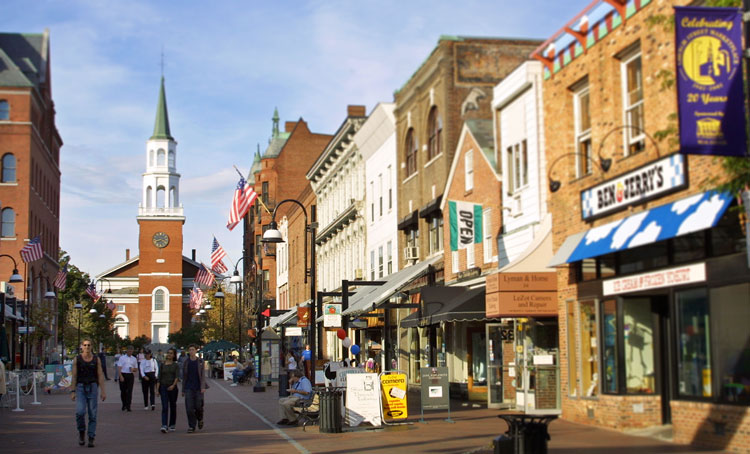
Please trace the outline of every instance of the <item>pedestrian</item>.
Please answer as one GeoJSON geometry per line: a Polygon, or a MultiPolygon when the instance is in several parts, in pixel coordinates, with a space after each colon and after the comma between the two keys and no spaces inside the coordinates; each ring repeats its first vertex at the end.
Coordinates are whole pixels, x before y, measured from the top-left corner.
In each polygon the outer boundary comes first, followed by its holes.
{"type": "Polygon", "coordinates": [[[103,348],[101,348],[98,357],[101,362],[102,367],[105,379],[105,381],[109,381],[107,370],[106,356],[103,348]]]}
{"type": "Polygon", "coordinates": [[[311,365],[312,353],[309,344],[305,344],[305,349],[302,354],[303,361],[305,374],[308,378],[308,379],[312,379],[311,373],[311,369],[312,363],[311,365]]]}
{"type": "Polygon", "coordinates": [[[182,377],[183,386],[182,395],[185,399],[186,409],[189,427],[187,431],[189,434],[195,432],[197,423],[198,429],[202,429],[204,424],[203,397],[206,387],[203,359],[197,357],[197,345],[191,344],[188,349],[188,357],[183,364],[182,377]]]}
{"type": "Polygon", "coordinates": [[[279,425],[297,425],[297,415],[294,411],[294,407],[298,405],[303,401],[309,400],[312,396],[312,385],[308,378],[302,374],[300,370],[294,370],[290,382],[290,387],[286,390],[291,395],[279,399],[279,412],[281,419],[276,423],[279,425]]]}
{"type": "Polygon", "coordinates": [[[133,346],[129,345],[127,348],[126,353],[119,358],[117,365],[117,371],[119,382],[122,405],[122,411],[131,411],[132,393],[134,382],[134,375],[138,370],[138,364],[136,359],[133,355],[133,346]]]}
{"type": "Polygon", "coordinates": [[[141,384],[144,401],[144,410],[149,410],[149,396],[150,398],[150,408],[153,412],[155,408],[155,389],[159,373],[158,365],[157,361],[153,358],[150,350],[146,349],[144,352],[144,359],[140,361],[139,367],[141,379],[141,384]]]}
{"type": "Polygon", "coordinates": [[[175,431],[176,419],[176,406],[178,394],[178,379],[180,370],[179,365],[175,360],[177,353],[174,348],[170,348],[167,352],[165,360],[160,367],[159,376],[159,393],[161,398],[162,412],[162,421],[161,432],[164,433],[175,431]]]}
{"type": "Polygon", "coordinates": [[[81,345],[81,354],[74,358],[72,367],[71,394],[71,399],[76,402],[76,420],[79,437],[78,441],[81,446],[85,445],[86,427],[86,414],[88,410],[88,447],[94,447],[94,443],[96,431],[98,405],[97,400],[97,391],[101,388],[101,400],[106,401],[106,391],[103,371],[97,356],[92,353],[92,343],[90,339],[84,338],[81,345]]]}

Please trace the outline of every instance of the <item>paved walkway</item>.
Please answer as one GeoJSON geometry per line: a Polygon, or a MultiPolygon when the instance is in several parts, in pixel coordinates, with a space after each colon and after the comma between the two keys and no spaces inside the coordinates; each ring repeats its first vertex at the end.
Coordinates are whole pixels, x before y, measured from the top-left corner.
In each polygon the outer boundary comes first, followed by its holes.
{"type": "MultiPolygon", "coordinates": [[[[424,416],[426,422],[379,429],[363,429],[337,434],[319,433],[316,426],[305,431],[300,427],[278,427],[277,388],[272,386],[262,393],[253,393],[251,386],[229,387],[228,382],[209,380],[211,388],[206,392],[205,427],[194,434],[188,434],[183,400],[178,400],[177,433],[160,434],[160,402],[154,411],[144,410],[139,385],[134,386],[133,412],[121,412],[118,386],[110,380],[107,386],[107,401],[99,404],[99,419],[95,449],[102,453],[163,453],[182,452],[251,453],[402,453],[458,453],[489,454],[493,438],[506,430],[505,424],[496,417],[498,411],[470,406],[454,400],[450,417],[455,423],[446,422],[447,412],[430,412],[424,416]]],[[[28,397],[24,399],[25,412],[13,412],[7,408],[0,409],[0,445],[5,453],[50,453],[61,454],[89,449],[77,446],[73,404],[67,394],[43,395],[39,398],[43,405],[32,406],[28,397]]],[[[551,424],[549,450],[553,454],[577,453],[588,454],[721,452],[717,451],[701,451],[693,448],[557,420],[551,424]]],[[[419,421],[418,394],[410,402],[410,420],[419,421]]]]}

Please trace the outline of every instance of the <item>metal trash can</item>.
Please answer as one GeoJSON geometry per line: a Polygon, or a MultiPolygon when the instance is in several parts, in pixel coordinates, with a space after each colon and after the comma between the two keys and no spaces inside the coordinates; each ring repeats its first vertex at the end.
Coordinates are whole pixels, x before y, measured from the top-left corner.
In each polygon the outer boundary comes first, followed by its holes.
{"type": "Polygon", "coordinates": [[[319,391],[320,401],[320,419],[319,432],[324,433],[342,433],[342,415],[341,404],[342,390],[335,388],[324,388],[319,391]]]}
{"type": "Polygon", "coordinates": [[[548,426],[551,421],[558,417],[553,415],[549,416],[519,415],[506,414],[497,416],[506,421],[508,425],[508,431],[502,436],[495,439],[494,453],[499,454],[547,454],[548,450],[547,443],[550,438],[548,431],[548,426]]]}
{"type": "Polygon", "coordinates": [[[281,374],[283,375],[279,375],[279,388],[278,393],[279,397],[285,397],[289,396],[289,394],[287,390],[289,387],[289,382],[288,380],[289,376],[285,374],[281,374]]]}

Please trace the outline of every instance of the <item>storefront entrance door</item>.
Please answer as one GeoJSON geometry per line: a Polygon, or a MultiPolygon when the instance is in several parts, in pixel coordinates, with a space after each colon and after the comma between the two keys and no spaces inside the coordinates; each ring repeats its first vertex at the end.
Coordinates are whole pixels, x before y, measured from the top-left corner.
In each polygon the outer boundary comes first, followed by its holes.
{"type": "Polygon", "coordinates": [[[487,349],[487,357],[486,361],[488,377],[488,393],[487,398],[488,408],[513,408],[515,404],[515,388],[513,384],[514,371],[509,370],[514,366],[515,357],[513,341],[514,337],[514,326],[510,324],[488,323],[486,327],[487,349]]]}
{"type": "Polygon", "coordinates": [[[561,409],[559,369],[558,328],[557,319],[530,319],[516,319],[517,327],[515,331],[516,337],[516,408],[528,414],[559,414],[561,409]]]}
{"type": "Polygon", "coordinates": [[[468,340],[467,345],[468,349],[467,362],[469,374],[468,375],[468,390],[469,400],[486,400],[487,388],[487,346],[485,328],[469,328],[467,331],[468,340]]]}

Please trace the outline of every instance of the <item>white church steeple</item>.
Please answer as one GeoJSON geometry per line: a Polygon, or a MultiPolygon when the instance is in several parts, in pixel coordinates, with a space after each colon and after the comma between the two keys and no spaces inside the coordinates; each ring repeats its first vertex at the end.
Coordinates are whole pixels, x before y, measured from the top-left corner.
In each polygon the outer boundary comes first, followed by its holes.
{"type": "Polygon", "coordinates": [[[146,153],[146,171],[143,175],[142,202],[139,207],[139,216],[151,216],[183,217],[183,208],[179,201],[179,183],[180,175],[176,170],[176,149],[177,143],[171,135],[170,131],[165,92],[164,77],[162,76],[153,134],[147,142],[146,153]]]}

